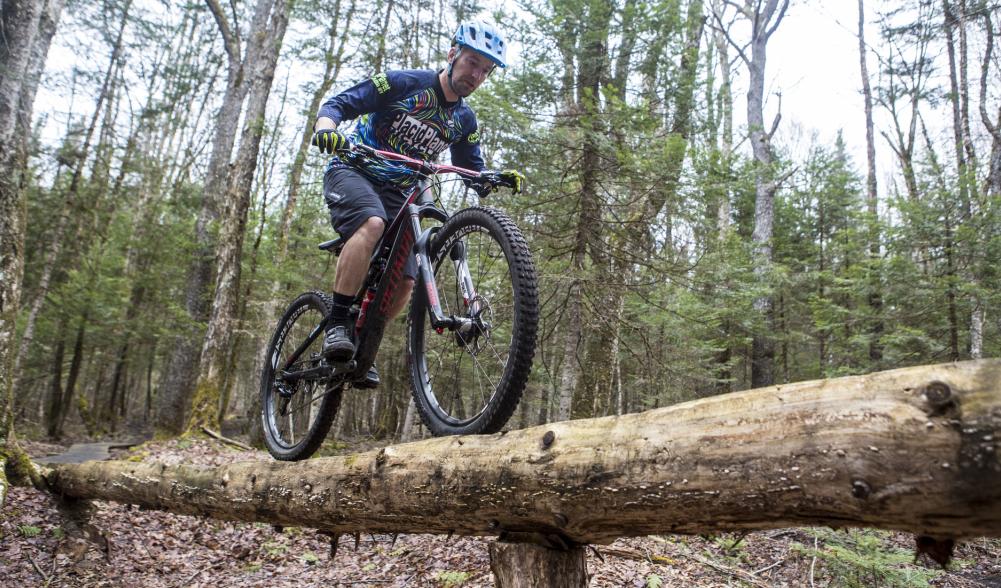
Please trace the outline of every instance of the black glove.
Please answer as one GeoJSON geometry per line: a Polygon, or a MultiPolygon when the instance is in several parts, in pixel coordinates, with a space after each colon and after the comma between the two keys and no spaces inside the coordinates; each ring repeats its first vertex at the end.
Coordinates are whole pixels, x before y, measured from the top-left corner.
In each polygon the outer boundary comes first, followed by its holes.
{"type": "Polygon", "coordinates": [[[339,151],[346,151],[351,149],[351,143],[346,135],[335,129],[324,129],[315,132],[311,140],[311,144],[318,147],[322,153],[333,154],[339,151]]]}
{"type": "Polygon", "coordinates": [[[475,191],[480,198],[484,198],[492,192],[496,185],[496,179],[490,175],[493,172],[482,172],[479,177],[469,180],[468,186],[475,191]]]}

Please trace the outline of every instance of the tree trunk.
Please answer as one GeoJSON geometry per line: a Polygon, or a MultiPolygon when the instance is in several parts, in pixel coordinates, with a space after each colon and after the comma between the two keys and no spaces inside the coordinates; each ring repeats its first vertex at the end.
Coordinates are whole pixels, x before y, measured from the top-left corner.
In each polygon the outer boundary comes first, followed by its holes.
{"type": "Polygon", "coordinates": [[[386,44],[386,39],[390,37],[390,21],[395,5],[395,0],[387,0],[386,11],[382,23],[381,34],[377,34],[378,42],[376,54],[373,60],[373,68],[375,72],[380,72],[385,68],[386,44]]]}
{"type": "MultiPolygon", "coordinates": [[[[237,128],[248,88],[245,78],[245,64],[257,64],[257,52],[264,47],[265,31],[274,0],[257,0],[250,28],[254,33],[256,41],[249,44],[246,57],[242,53],[238,32],[234,32],[217,0],[207,0],[222,36],[228,62],[226,91],[215,124],[212,145],[212,152],[204,185],[201,207],[195,228],[195,248],[186,280],[185,295],[185,308],[193,323],[200,324],[208,320],[211,307],[207,304],[215,274],[215,255],[219,240],[213,233],[213,224],[220,221],[221,209],[229,204],[224,201],[230,186],[230,160],[235,139],[233,129],[237,128]]],[[[169,434],[178,434],[185,428],[194,390],[192,374],[199,373],[200,350],[204,348],[209,336],[206,332],[199,347],[197,332],[182,334],[176,338],[165,367],[156,404],[156,419],[158,431],[169,434]]],[[[248,116],[247,124],[256,124],[257,120],[248,116]]]]}
{"type": "MultiPolygon", "coordinates": [[[[757,281],[763,286],[768,282],[771,269],[774,213],[774,197],[778,187],[773,168],[774,157],[771,146],[771,139],[779,121],[780,114],[776,115],[770,129],[766,129],[764,121],[764,87],[768,40],[781,22],[789,4],[789,0],[768,0],[753,7],[750,1],[746,2],[743,15],[751,24],[750,57],[743,56],[749,75],[749,86],[747,94],[747,118],[751,145],[755,162],[755,179],[756,191],[752,239],[754,246],[754,271],[757,281]]],[[[752,387],[758,387],[772,384],[774,380],[774,341],[772,337],[773,301],[770,294],[764,294],[754,301],[753,307],[763,322],[753,335],[752,356],[752,387]]]]}
{"type": "Polygon", "coordinates": [[[201,350],[200,367],[187,428],[193,431],[205,426],[218,429],[221,421],[219,407],[225,370],[230,365],[228,361],[240,288],[241,259],[251,191],[264,124],[265,111],[273,80],[278,57],[288,21],[286,0],[262,0],[257,7],[267,18],[267,29],[257,28],[243,65],[243,71],[250,86],[245,122],[236,159],[222,200],[216,254],[217,277],[211,313],[201,350]]]}
{"type": "Polygon", "coordinates": [[[74,346],[73,355],[62,401],[62,405],[56,430],[56,437],[61,436],[66,417],[70,411],[73,404],[73,399],[82,364],[84,347],[84,339],[87,323],[89,319],[88,314],[85,312],[81,319],[76,335],[74,346]]]}
{"type": "MultiPolygon", "coordinates": [[[[13,422],[13,346],[23,275],[25,218],[26,214],[24,194],[23,175],[26,158],[27,135],[17,132],[19,118],[23,116],[21,107],[24,82],[31,63],[32,50],[38,30],[44,2],[31,0],[5,0],[0,15],[0,29],[4,42],[0,44],[0,393],[2,400],[0,419],[0,442],[5,448],[13,422]]],[[[6,478],[0,475],[0,506],[6,494],[6,478]]]]}
{"type": "Polygon", "coordinates": [[[52,439],[58,439],[58,424],[60,420],[60,412],[62,409],[63,391],[62,384],[62,375],[64,359],[65,343],[65,334],[59,339],[56,345],[53,358],[53,366],[52,377],[48,399],[48,405],[45,414],[45,422],[48,436],[52,439]]]}
{"type": "Polygon", "coordinates": [[[495,435],[434,438],[356,455],[315,459],[300,463],[246,462],[211,468],[128,462],[97,462],[59,466],[46,476],[52,491],[69,497],[120,501],[180,513],[291,526],[306,526],[337,533],[361,531],[477,535],[536,533],[566,543],[607,543],[619,537],[667,533],[700,533],[813,525],[878,527],[945,537],[1001,536],[1001,360],[914,367],[868,375],[784,385],[708,398],[643,413],[553,424],[495,435]]]}
{"type": "Polygon", "coordinates": [[[13,431],[13,387],[15,325],[20,305],[23,276],[26,207],[25,194],[25,168],[32,110],[40,76],[62,10],[62,0],[4,0],[0,16],[0,109],[0,509],[4,506],[7,493],[9,471],[14,479],[32,473],[23,469],[23,453],[17,447],[13,431]]]}
{"type": "MultiPolygon", "coordinates": [[[[985,56],[981,64],[979,102],[981,121],[991,136],[991,148],[982,192],[986,197],[985,215],[987,219],[988,227],[994,227],[995,232],[1000,221],[999,216],[998,204],[1001,200],[1001,103],[998,104],[997,111],[993,119],[988,112],[987,99],[987,90],[993,51],[997,33],[990,12],[985,12],[982,16],[986,33],[986,45],[985,56]]],[[[987,284],[997,284],[999,260],[1001,256],[1001,251],[995,239],[995,244],[987,251],[982,262],[983,266],[981,272],[987,284]]],[[[986,320],[981,311],[979,324],[983,324],[986,320]]],[[[971,344],[971,357],[975,347],[971,344]]]]}
{"type": "Polygon", "coordinates": [[[866,183],[867,225],[867,235],[869,256],[868,303],[872,314],[869,327],[869,358],[877,367],[883,358],[883,345],[881,341],[885,328],[882,318],[882,288],[878,263],[880,256],[880,234],[878,216],[878,189],[876,171],[874,128],[872,107],[873,99],[867,63],[868,52],[864,34],[865,17],[864,0],[858,0],[858,32],[860,63],[865,116],[867,167],[866,183]]]}
{"type": "Polygon", "coordinates": [[[534,588],[538,586],[557,588],[583,588],[588,585],[585,548],[578,546],[560,550],[532,543],[497,541],[489,545],[491,571],[493,572],[496,588],[534,588]]]}
{"type": "MultiPolygon", "coordinates": [[[[564,421],[570,419],[578,377],[580,364],[578,353],[582,331],[581,320],[581,284],[576,280],[570,287],[568,299],[568,317],[564,332],[563,351],[557,410],[554,421],[564,421]]],[[[580,267],[574,267],[578,271],[582,271],[583,267],[581,263],[580,267]]]]}
{"type": "MultiPolygon", "coordinates": [[[[580,139],[581,151],[578,174],[580,184],[579,207],[572,264],[578,290],[570,292],[574,298],[565,350],[571,352],[570,338],[582,338],[584,351],[603,342],[599,331],[589,339],[583,328],[586,308],[582,301],[590,296],[588,281],[584,280],[585,256],[590,255],[595,261],[595,275],[600,276],[608,261],[602,236],[602,202],[599,183],[604,173],[600,141],[606,131],[601,104],[602,85],[607,77],[609,26],[615,7],[605,0],[592,0],[586,4],[586,13],[580,17],[582,32],[579,44],[577,84],[579,89],[579,96],[576,108],[578,113],[576,133],[580,139]]],[[[564,356],[564,371],[563,384],[572,383],[572,390],[564,385],[561,389],[561,414],[564,406],[563,395],[572,394],[571,418],[585,418],[593,415],[597,389],[606,378],[606,370],[599,365],[583,366],[585,372],[580,379],[583,385],[577,386],[577,357],[564,356]],[[602,371],[602,376],[595,378],[586,368],[602,371]]],[[[602,291],[606,286],[599,277],[595,290],[602,291]]]]}

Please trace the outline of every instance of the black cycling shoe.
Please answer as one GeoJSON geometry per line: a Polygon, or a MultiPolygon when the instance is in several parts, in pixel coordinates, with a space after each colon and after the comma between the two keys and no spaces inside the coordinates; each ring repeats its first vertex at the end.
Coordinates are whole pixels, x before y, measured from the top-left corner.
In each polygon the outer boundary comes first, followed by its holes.
{"type": "Polygon", "coordinates": [[[351,339],[348,327],[341,325],[336,325],[327,329],[323,342],[321,352],[324,358],[329,361],[338,362],[349,361],[353,356],[355,351],[355,347],[351,339]]]}
{"type": "Polygon", "coordinates": [[[374,364],[368,369],[368,370],[364,378],[353,383],[353,387],[361,389],[370,389],[378,387],[381,382],[378,372],[374,364]]]}

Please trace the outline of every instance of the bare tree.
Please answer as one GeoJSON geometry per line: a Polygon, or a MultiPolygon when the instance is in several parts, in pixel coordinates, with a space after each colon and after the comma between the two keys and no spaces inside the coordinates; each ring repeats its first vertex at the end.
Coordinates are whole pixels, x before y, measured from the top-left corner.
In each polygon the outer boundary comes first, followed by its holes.
{"type": "MultiPolygon", "coordinates": [[[[219,232],[216,244],[216,258],[217,273],[211,313],[201,350],[200,366],[188,427],[194,429],[207,425],[216,427],[221,423],[222,412],[220,402],[231,346],[240,289],[241,259],[251,193],[264,127],[264,116],[282,43],[288,23],[288,0],[259,0],[251,28],[250,42],[240,68],[248,88],[246,111],[235,161],[230,164],[229,175],[219,201],[219,232]]],[[[209,3],[228,49],[238,44],[238,39],[226,23],[225,14],[213,0],[209,3]]],[[[230,68],[237,67],[231,60],[230,68]]]]}
{"type": "MultiPolygon", "coordinates": [[[[756,278],[763,287],[767,283],[772,257],[772,245],[774,214],[774,197],[780,183],[773,168],[775,158],[772,150],[771,141],[781,119],[781,112],[777,113],[767,130],[764,121],[764,90],[767,44],[784,17],[790,0],[767,0],[760,2],[746,0],[742,6],[732,3],[726,4],[736,7],[738,12],[751,26],[750,39],[746,47],[729,37],[728,28],[723,26],[723,14],[716,13],[715,18],[748,70],[749,84],[747,95],[747,111],[748,133],[756,165],[755,180],[756,191],[754,225],[752,236],[755,251],[754,268],[756,278]]],[[[771,331],[773,301],[769,293],[755,299],[754,308],[765,323],[753,336],[751,384],[754,388],[772,384],[775,352],[771,331]]]]}
{"type": "Polygon", "coordinates": [[[868,302],[873,315],[869,329],[870,338],[869,349],[870,360],[877,362],[882,361],[883,349],[880,340],[884,331],[884,325],[881,316],[883,307],[880,278],[877,264],[880,257],[880,236],[878,210],[878,188],[877,184],[873,114],[873,98],[867,62],[868,49],[866,44],[864,32],[865,19],[864,0],[858,0],[858,32],[860,67],[864,104],[866,135],[867,174],[866,178],[868,223],[867,232],[870,265],[868,285],[869,289],[868,302]]]}

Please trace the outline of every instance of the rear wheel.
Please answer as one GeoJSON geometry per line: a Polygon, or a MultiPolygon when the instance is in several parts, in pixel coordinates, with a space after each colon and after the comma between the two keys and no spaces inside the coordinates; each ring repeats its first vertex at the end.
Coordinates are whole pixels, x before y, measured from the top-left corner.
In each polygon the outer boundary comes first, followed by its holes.
{"type": "Polygon", "coordinates": [[[408,359],[414,400],[423,421],[434,435],[494,433],[502,428],[515,410],[528,380],[535,348],[538,316],[536,274],[526,242],[511,219],[496,209],[476,207],[460,211],[446,222],[430,244],[429,256],[437,284],[436,295],[445,315],[459,318],[465,323],[459,330],[439,332],[431,326],[428,311],[428,293],[418,287],[410,312],[408,332],[408,359]],[[463,285],[465,274],[476,294],[471,299],[463,285]]]}
{"type": "Polygon", "coordinates": [[[322,332],[317,332],[330,307],[326,295],[310,291],[297,297],[284,313],[273,336],[267,352],[261,380],[263,430],[267,447],[272,456],[280,460],[292,461],[306,459],[314,453],[325,439],[340,403],[343,384],[337,381],[335,386],[329,386],[326,377],[321,376],[323,364],[321,356],[322,332]],[[305,347],[294,361],[290,362],[296,351],[305,343],[305,347]]]}

